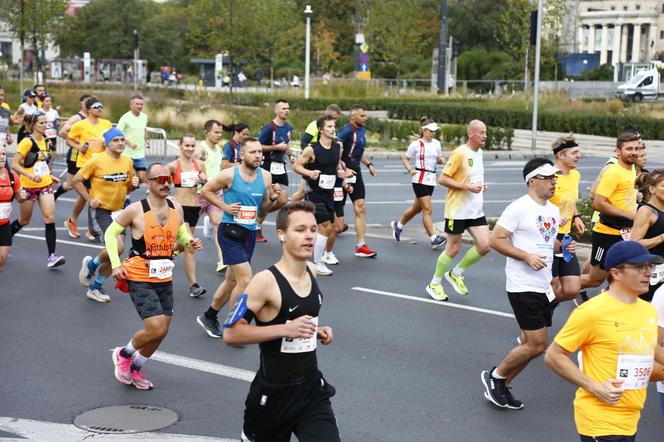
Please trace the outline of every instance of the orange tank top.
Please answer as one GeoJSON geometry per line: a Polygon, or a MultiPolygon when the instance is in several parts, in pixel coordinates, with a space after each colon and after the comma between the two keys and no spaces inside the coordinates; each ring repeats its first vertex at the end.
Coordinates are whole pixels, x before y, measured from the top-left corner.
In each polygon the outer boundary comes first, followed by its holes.
{"type": "Polygon", "coordinates": [[[140,282],[168,282],[172,280],[173,258],[173,250],[175,246],[177,233],[181,223],[177,212],[172,201],[167,198],[168,210],[168,218],[166,224],[162,226],[152,212],[147,199],[141,201],[144,214],[144,236],[137,240],[132,237],[132,248],[128,257],[124,260],[123,265],[128,273],[128,280],[140,282]]]}

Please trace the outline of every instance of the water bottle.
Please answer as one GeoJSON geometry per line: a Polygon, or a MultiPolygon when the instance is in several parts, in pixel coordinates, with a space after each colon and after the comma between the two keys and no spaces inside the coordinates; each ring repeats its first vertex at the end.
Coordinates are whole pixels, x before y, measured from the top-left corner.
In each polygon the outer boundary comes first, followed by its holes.
{"type": "Polygon", "coordinates": [[[573,253],[567,250],[569,245],[573,240],[572,236],[568,234],[565,234],[562,240],[561,246],[563,254],[563,258],[565,262],[569,263],[572,259],[573,257],[573,253]]]}

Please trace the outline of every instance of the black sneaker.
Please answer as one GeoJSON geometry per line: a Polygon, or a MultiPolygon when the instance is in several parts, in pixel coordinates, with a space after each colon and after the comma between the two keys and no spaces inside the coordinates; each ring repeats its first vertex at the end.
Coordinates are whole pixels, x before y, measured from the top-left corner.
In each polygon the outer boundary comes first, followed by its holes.
{"type": "Polygon", "coordinates": [[[523,402],[517,399],[512,395],[510,387],[506,387],[506,388],[505,392],[507,397],[508,403],[507,408],[515,410],[523,409],[525,407],[524,406],[523,402]]]}
{"type": "Polygon", "coordinates": [[[210,337],[215,338],[223,338],[223,332],[217,320],[211,320],[207,318],[203,313],[196,318],[197,323],[201,326],[210,337]]]}
{"type": "Polygon", "coordinates": [[[195,284],[190,287],[189,293],[191,297],[193,297],[197,298],[205,294],[206,293],[206,289],[201,287],[197,284],[195,284]]]}
{"type": "Polygon", "coordinates": [[[485,392],[484,397],[493,404],[501,408],[508,408],[509,404],[507,389],[504,380],[497,379],[490,375],[493,369],[489,371],[483,371],[481,374],[481,381],[485,388],[485,392]]]}

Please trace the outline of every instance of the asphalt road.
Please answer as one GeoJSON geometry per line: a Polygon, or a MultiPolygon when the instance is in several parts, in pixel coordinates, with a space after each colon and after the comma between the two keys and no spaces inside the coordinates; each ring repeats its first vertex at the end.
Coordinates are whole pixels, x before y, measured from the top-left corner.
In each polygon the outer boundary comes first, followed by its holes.
{"type": "MultiPolygon", "coordinates": [[[[433,271],[437,254],[421,242],[393,242],[384,227],[370,228],[371,244],[380,253],[376,259],[363,259],[352,256],[354,238],[348,234],[340,236],[335,252],[341,261],[333,276],[319,278],[325,298],[320,322],[334,327],[335,344],[317,349],[321,369],[338,394],[332,399],[344,441],[546,441],[577,440],[571,407],[575,388],[550,372],[541,359],[532,363],[513,384],[513,393],[527,404],[522,411],[497,410],[484,400],[479,372],[495,365],[514,344],[519,332],[504,291],[504,259],[494,252],[468,271],[466,280],[472,294],[464,298],[450,293],[450,303],[433,302],[424,291],[433,271]]],[[[0,386],[0,438],[17,436],[45,440],[73,440],[71,420],[81,412],[101,406],[128,404],[158,405],[175,409],[182,415],[179,423],[162,431],[183,438],[197,436],[239,439],[244,401],[250,383],[245,380],[258,366],[258,347],[233,348],[206,336],[194,319],[208,307],[210,295],[200,299],[189,299],[181,261],[177,260],[174,283],[177,303],[171,330],[155,359],[145,365],[146,374],[156,385],[149,393],[119,384],[113,377],[110,348],[125,344],[141,323],[128,297],[110,289],[112,302],[102,305],[86,299],[76,277],[83,256],[96,253],[99,246],[84,240],[69,240],[62,228],[58,230],[58,251],[68,258],[66,265],[50,272],[45,269],[46,253],[41,219],[36,211],[32,224],[16,238],[11,260],[0,277],[0,350],[0,373],[5,374],[0,386]]],[[[390,183],[394,186],[368,186],[369,223],[384,225],[402,212],[411,196],[408,178],[399,171],[397,162],[378,162],[379,174],[368,183],[390,183]],[[375,204],[381,201],[402,201],[398,203],[375,204]]],[[[487,216],[496,216],[507,203],[524,192],[520,172],[523,162],[487,162],[487,184],[487,216]]],[[[639,441],[661,441],[662,417],[653,385],[642,417],[639,432],[639,441]]],[[[200,281],[211,293],[224,277],[213,272],[215,257],[210,241],[198,257],[200,281]]],[[[258,244],[252,267],[260,271],[274,262],[279,253],[273,227],[266,227],[267,244],[258,244]]],[[[588,160],[581,171],[584,182],[593,178],[601,161],[588,160]]],[[[559,329],[571,310],[570,304],[557,309],[552,334],[559,329]]],[[[62,224],[72,205],[66,196],[58,206],[58,227],[62,224]]],[[[442,217],[443,204],[436,204],[435,220],[442,217]]],[[[443,200],[444,193],[439,188],[433,198],[443,200]]]]}

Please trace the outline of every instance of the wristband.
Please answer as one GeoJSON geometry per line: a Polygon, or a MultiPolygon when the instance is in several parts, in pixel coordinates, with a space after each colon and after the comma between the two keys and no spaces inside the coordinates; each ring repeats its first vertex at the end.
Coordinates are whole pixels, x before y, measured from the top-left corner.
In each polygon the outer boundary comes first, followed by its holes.
{"type": "Polygon", "coordinates": [[[370,162],[366,165],[367,167],[368,168],[369,168],[375,165],[371,162],[370,162]]]}

